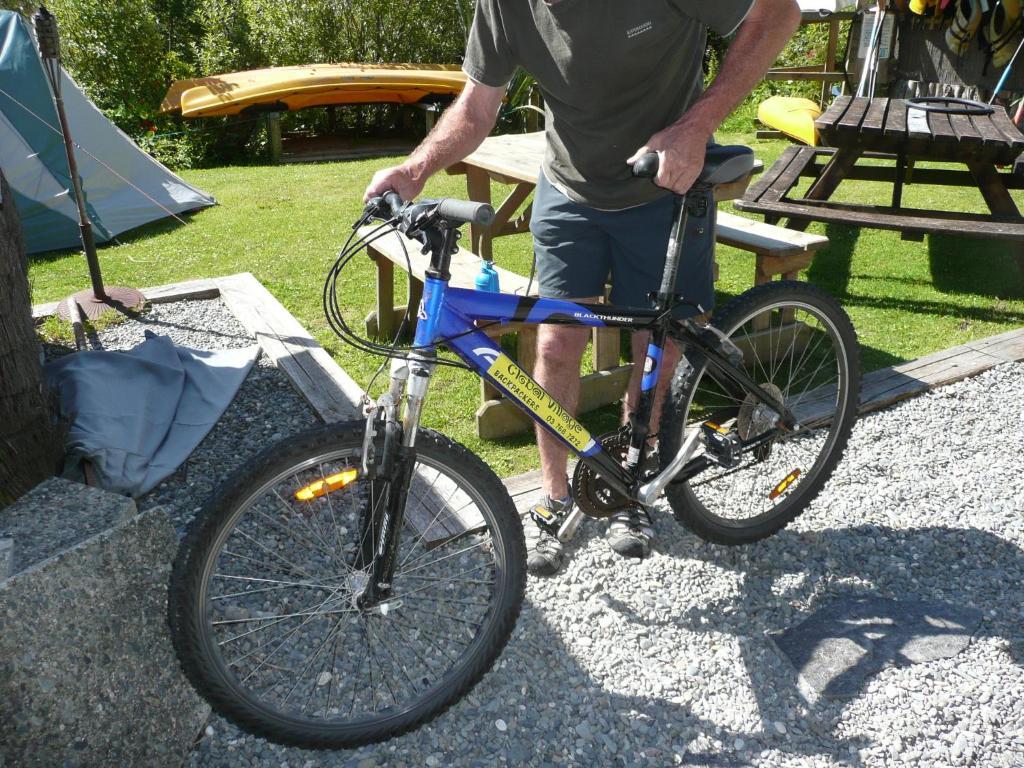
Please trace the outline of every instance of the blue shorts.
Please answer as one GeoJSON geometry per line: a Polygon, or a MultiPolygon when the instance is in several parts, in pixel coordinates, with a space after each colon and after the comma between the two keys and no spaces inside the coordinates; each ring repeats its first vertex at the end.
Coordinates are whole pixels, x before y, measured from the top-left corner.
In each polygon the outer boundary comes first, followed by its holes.
{"type": "MultiPolygon", "coordinates": [[[[652,303],[648,296],[660,288],[672,222],[674,195],[668,195],[641,206],[618,211],[600,210],[575,202],[553,186],[542,172],[535,191],[530,228],[533,235],[540,295],[545,297],[577,299],[604,296],[606,283],[611,285],[610,302],[619,306],[650,308],[652,303]]],[[[709,199],[708,214],[701,218],[691,216],[688,222],[685,242],[686,248],[681,261],[676,284],[678,293],[708,311],[714,304],[713,256],[714,246],[714,201],[709,199]]],[[[698,314],[695,307],[677,307],[676,316],[683,317],[698,314]]]]}

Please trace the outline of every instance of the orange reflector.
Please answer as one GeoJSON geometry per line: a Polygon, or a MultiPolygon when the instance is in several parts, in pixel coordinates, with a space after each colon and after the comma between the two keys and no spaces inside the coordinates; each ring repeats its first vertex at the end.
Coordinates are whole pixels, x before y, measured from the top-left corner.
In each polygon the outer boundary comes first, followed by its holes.
{"type": "Polygon", "coordinates": [[[704,422],[704,426],[720,434],[728,434],[729,430],[721,426],[716,423],[709,421],[704,422]]]}
{"type": "Polygon", "coordinates": [[[300,501],[311,501],[333,491],[343,488],[354,481],[358,475],[358,469],[349,469],[331,475],[299,489],[295,494],[295,498],[300,501]]]}
{"type": "Polygon", "coordinates": [[[795,469],[780,482],[769,494],[769,499],[774,500],[783,494],[795,480],[801,475],[801,469],[795,469]]]}

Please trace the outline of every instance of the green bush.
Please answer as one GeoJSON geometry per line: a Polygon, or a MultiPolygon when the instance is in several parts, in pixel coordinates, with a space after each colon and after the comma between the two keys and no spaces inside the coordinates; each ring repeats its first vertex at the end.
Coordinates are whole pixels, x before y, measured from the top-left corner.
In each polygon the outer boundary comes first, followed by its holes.
{"type": "Polygon", "coordinates": [[[117,4],[105,0],[53,0],[49,6],[58,20],[65,66],[94,103],[123,130],[137,136],[143,129],[143,122],[155,118],[168,81],[174,76],[164,37],[149,0],[121,0],[117,4]]]}

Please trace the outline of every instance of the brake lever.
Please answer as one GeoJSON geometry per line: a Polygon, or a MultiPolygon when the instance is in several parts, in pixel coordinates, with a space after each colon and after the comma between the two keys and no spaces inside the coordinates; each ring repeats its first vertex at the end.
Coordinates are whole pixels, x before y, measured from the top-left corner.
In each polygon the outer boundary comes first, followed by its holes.
{"type": "Polygon", "coordinates": [[[386,220],[382,208],[383,196],[374,196],[364,206],[362,213],[358,220],[352,225],[352,229],[355,230],[375,219],[382,220],[386,220]]]}

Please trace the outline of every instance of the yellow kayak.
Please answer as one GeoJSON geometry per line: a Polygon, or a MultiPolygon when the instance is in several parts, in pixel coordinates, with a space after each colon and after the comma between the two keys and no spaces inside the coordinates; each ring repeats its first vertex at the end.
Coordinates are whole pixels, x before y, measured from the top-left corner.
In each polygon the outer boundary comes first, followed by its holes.
{"type": "Polygon", "coordinates": [[[760,103],[758,110],[758,120],[765,125],[775,129],[795,140],[811,146],[816,146],[818,142],[818,134],[814,124],[815,119],[821,115],[822,111],[818,104],[808,98],[773,96],[760,103]]]}
{"type": "Polygon", "coordinates": [[[168,91],[161,106],[161,112],[180,112],[185,118],[234,115],[244,111],[295,110],[309,107],[348,104],[383,103],[413,104],[427,98],[456,96],[463,90],[467,76],[455,65],[340,63],[268,68],[174,82],[168,91]]]}

